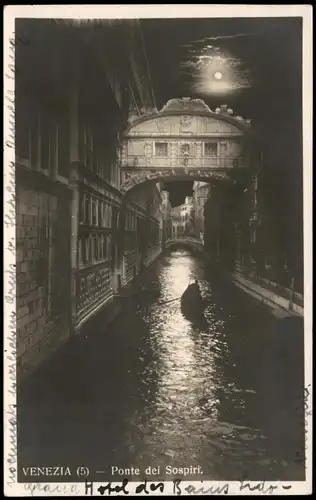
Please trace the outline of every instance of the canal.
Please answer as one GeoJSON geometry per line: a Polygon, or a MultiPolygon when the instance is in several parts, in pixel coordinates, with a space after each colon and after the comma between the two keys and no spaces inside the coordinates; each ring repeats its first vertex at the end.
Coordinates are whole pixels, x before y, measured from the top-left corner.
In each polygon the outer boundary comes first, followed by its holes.
{"type": "Polygon", "coordinates": [[[182,248],[165,253],[147,272],[145,283],[159,285],[159,294],[139,293],[125,300],[121,313],[109,327],[100,321],[88,334],[80,336],[37,373],[19,398],[19,467],[46,465],[87,466],[98,481],[112,480],[111,467],[127,468],[138,467],[142,475],[128,479],[144,479],[142,472],[149,466],[160,467],[160,475],[151,478],[169,480],[183,477],[176,469],[199,466],[204,475],[187,476],[187,479],[240,480],[246,477],[251,480],[300,480],[304,479],[303,446],[303,325],[295,319],[278,320],[243,293],[213,277],[211,272],[205,269],[203,262],[182,248]],[[178,298],[192,279],[198,279],[203,297],[208,301],[203,324],[194,324],[182,315],[178,298]],[[166,465],[175,468],[175,475],[166,475],[166,465]]]}

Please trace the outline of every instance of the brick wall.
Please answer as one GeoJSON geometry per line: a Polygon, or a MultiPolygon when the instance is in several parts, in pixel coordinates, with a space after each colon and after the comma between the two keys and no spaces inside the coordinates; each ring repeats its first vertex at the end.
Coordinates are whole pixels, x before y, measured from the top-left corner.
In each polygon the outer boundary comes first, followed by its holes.
{"type": "Polygon", "coordinates": [[[17,185],[17,194],[16,217],[17,226],[16,233],[16,245],[17,253],[16,262],[17,284],[17,352],[18,376],[20,380],[28,372],[32,370],[44,360],[70,336],[69,315],[68,288],[70,267],[67,259],[70,230],[66,233],[68,220],[67,215],[67,204],[54,195],[28,187],[17,185]]]}

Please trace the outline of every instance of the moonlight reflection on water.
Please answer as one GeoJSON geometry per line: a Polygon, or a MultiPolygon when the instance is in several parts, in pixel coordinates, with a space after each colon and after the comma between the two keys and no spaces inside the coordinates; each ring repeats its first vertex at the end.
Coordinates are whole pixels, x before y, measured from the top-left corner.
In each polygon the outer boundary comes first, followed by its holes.
{"type": "Polygon", "coordinates": [[[140,294],[128,301],[111,327],[103,328],[101,324],[85,338],[78,338],[78,344],[55,367],[53,371],[37,377],[37,386],[32,385],[32,395],[23,406],[20,440],[24,464],[46,462],[84,463],[95,469],[109,470],[114,465],[122,468],[136,466],[143,470],[149,465],[161,468],[160,479],[173,479],[164,473],[167,465],[177,468],[201,466],[204,479],[223,480],[241,480],[245,475],[252,480],[302,479],[305,473],[296,452],[302,448],[301,412],[297,410],[303,390],[302,331],[296,322],[283,325],[250,301],[248,297],[208,276],[201,262],[185,250],[175,250],[163,256],[147,273],[147,283],[159,283],[160,297],[140,294]],[[208,301],[203,325],[194,325],[182,315],[179,300],[167,302],[180,296],[192,279],[198,279],[203,297],[208,301]],[[42,393],[49,382],[52,390],[42,393]]]}

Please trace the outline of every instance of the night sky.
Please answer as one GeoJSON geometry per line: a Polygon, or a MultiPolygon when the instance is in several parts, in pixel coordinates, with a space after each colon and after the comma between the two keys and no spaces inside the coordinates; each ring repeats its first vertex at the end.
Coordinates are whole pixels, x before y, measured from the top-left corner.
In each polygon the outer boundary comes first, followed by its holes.
{"type": "MultiPolygon", "coordinates": [[[[244,19],[166,19],[141,20],[141,22],[158,110],[171,98],[190,96],[203,99],[212,110],[220,104],[226,104],[233,109],[236,114],[252,119],[254,129],[261,142],[261,147],[264,154],[264,168],[271,171],[271,200],[275,194],[281,206],[291,201],[291,207],[295,206],[299,213],[301,204],[302,162],[301,139],[301,89],[302,47],[301,43],[302,23],[301,18],[248,18],[244,19]],[[203,64],[220,59],[225,62],[221,69],[223,76],[233,82],[233,90],[219,95],[212,93],[201,79],[203,64]]],[[[185,196],[192,194],[192,183],[172,183],[167,187],[171,193],[171,199],[173,206],[182,203],[185,196]]]]}

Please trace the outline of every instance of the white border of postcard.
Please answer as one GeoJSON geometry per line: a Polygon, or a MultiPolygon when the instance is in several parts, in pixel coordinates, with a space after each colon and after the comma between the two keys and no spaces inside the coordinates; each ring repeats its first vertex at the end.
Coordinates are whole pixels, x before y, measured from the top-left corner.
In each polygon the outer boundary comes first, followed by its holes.
{"type": "MultiPolygon", "coordinates": [[[[187,482],[181,481],[181,494],[230,494],[275,494],[279,495],[312,494],[312,319],[312,6],[308,5],[141,5],[41,5],[9,6],[4,7],[4,199],[4,389],[4,491],[6,496],[74,496],[87,495],[100,496],[98,488],[106,483],[96,483],[89,485],[82,483],[17,483],[16,406],[16,350],[15,297],[15,204],[14,131],[14,31],[15,17],[32,18],[161,18],[254,17],[303,17],[303,118],[304,194],[304,277],[305,347],[306,467],[306,480],[301,482],[249,482],[249,487],[241,488],[241,482],[224,482],[204,481],[202,490],[200,481],[196,482],[196,491],[186,491],[187,482]]],[[[154,495],[179,495],[179,491],[174,487],[173,482],[165,482],[163,491],[148,492],[154,495]]],[[[137,483],[128,483],[129,493],[133,497],[137,483]]],[[[124,491],[113,495],[125,495],[124,491]]]]}

